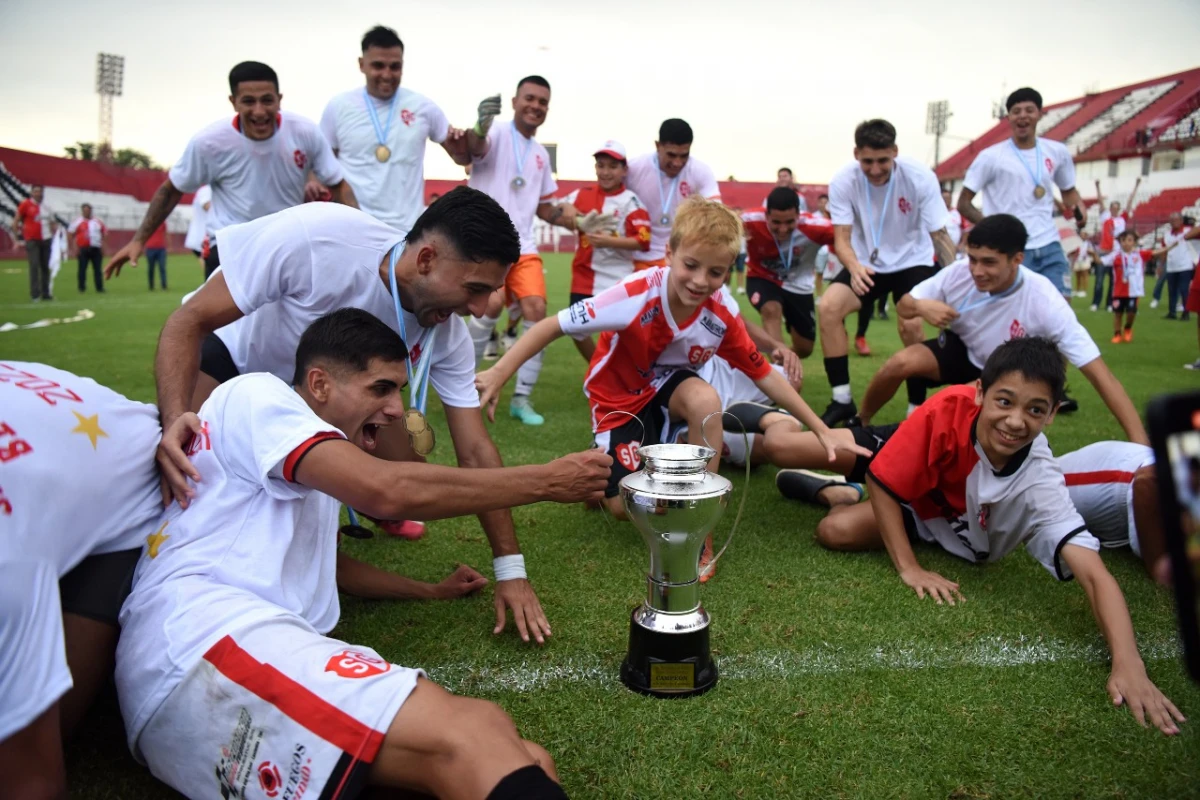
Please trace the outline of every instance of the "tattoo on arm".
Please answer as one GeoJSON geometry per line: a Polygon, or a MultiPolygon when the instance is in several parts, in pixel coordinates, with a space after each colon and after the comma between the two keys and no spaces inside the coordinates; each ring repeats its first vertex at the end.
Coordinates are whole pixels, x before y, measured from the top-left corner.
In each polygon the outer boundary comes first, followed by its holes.
{"type": "Polygon", "coordinates": [[[151,201],[141,224],[134,237],[142,242],[146,241],[160,225],[164,222],[183,196],[183,194],[167,179],[158,189],[151,201]]]}
{"type": "Polygon", "coordinates": [[[946,230],[947,229],[943,229],[931,234],[937,258],[942,266],[946,267],[953,263],[956,258],[956,250],[946,230]]]}

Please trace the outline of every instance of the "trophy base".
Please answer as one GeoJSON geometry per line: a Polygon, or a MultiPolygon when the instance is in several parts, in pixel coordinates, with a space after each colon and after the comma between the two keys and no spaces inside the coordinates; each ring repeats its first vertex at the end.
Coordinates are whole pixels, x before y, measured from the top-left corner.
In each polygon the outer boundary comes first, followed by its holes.
{"type": "Polygon", "coordinates": [[[707,624],[697,629],[681,633],[668,633],[650,630],[638,623],[636,617],[639,605],[631,618],[628,653],[620,668],[620,679],[625,686],[632,690],[646,695],[663,698],[680,698],[702,694],[715,686],[718,679],[718,669],[711,657],[707,624]]]}

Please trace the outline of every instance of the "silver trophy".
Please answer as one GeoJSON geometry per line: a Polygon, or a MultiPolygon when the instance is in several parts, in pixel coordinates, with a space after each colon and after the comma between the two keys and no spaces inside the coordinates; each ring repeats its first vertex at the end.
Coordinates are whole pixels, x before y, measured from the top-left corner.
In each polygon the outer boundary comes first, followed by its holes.
{"type": "Polygon", "coordinates": [[[707,470],[707,463],[716,453],[712,448],[687,444],[659,444],[642,447],[638,452],[644,468],[620,480],[620,491],[628,517],[641,532],[650,550],[646,600],[632,612],[628,653],[620,668],[621,681],[632,690],[659,697],[677,697],[701,694],[716,685],[718,674],[709,649],[709,616],[700,603],[699,562],[704,542],[724,513],[732,487],[731,481],[707,470]]]}

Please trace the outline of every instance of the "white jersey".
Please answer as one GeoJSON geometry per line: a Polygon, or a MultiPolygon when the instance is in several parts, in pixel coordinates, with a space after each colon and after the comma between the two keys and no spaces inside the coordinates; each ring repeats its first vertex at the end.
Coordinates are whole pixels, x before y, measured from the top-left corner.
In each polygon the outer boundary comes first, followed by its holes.
{"type": "Polygon", "coordinates": [[[1169,273],[1190,271],[1195,268],[1197,261],[1197,255],[1190,242],[1183,239],[1192,228],[1185,227],[1177,233],[1169,230],[1162,237],[1164,246],[1171,247],[1166,256],[1165,271],[1169,273]]]}
{"type": "Polygon", "coordinates": [[[950,239],[956,247],[960,244],[963,233],[963,220],[960,212],[956,209],[949,209],[947,213],[947,224],[946,229],[950,239]]]}
{"type": "Polygon", "coordinates": [[[1061,294],[1048,279],[1022,266],[1012,287],[1007,292],[993,295],[979,292],[975,287],[966,257],[960,259],[914,287],[910,293],[916,300],[938,300],[954,308],[961,315],[947,328],[964,340],[971,363],[981,369],[989,356],[1001,344],[1010,339],[1025,336],[1040,336],[1052,339],[1069,362],[1079,369],[1100,356],[1100,351],[1061,294]]]}
{"type": "Polygon", "coordinates": [[[194,485],[196,494],[186,510],[173,504],[149,541],[136,570],[132,593],[120,611],[122,634],[118,648],[118,691],[130,741],[135,743],[143,725],[203,654],[229,631],[290,615],[301,617],[319,633],[330,632],[339,617],[336,577],[338,500],[294,482],[294,468],[309,450],[329,438],[344,438],[343,433],[319,418],[289,385],[267,374],[253,374],[238,377],[218,387],[200,409],[201,431],[189,446],[189,458],[203,479],[194,485]]]}
{"type": "Polygon", "coordinates": [[[1073,577],[1067,563],[1059,557],[1066,543],[1097,551],[1100,546],[1072,504],[1062,473],[1042,433],[1012,457],[1002,470],[993,469],[974,434],[979,412],[975,386],[952,386],[938,392],[911,415],[873,458],[868,471],[880,486],[912,511],[920,538],[974,563],[995,562],[1021,545],[1054,576],[1064,581],[1073,577]]]}
{"type": "Polygon", "coordinates": [[[1053,218],[1054,206],[1054,185],[1064,192],[1075,187],[1076,179],[1074,163],[1066,146],[1058,141],[1037,137],[1036,148],[1020,150],[1010,138],[989,147],[980,152],[968,169],[964,179],[964,188],[983,195],[983,216],[1005,213],[1018,217],[1027,229],[1026,249],[1035,249],[1059,242],[1059,234],[1053,218]],[[1035,189],[1039,185],[1046,191],[1041,198],[1035,197],[1035,189]]]}
{"type": "Polygon", "coordinates": [[[488,129],[489,150],[483,157],[474,160],[467,185],[488,194],[507,212],[519,236],[522,255],[536,255],[538,251],[534,230],[534,222],[538,205],[551,199],[558,188],[551,171],[549,154],[541,143],[525,137],[516,130],[514,122],[496,122],[488,129]]]}
{"type": "Polygon", "coordinates": [[[205,204],[212,203],[212,189],[206,183],[194,192],[192,206],[192,217],[185,236],[185,248],[194,251],[202,251],[207,233],[207,219],[209,211],[204,208],[205,204]]]}
{"type": "MultiPolygon", "coordinates": [[[[245,316],[215,331],[217,336],[225,344],[239,373],[268,372],[289,383],[295,371],[295,351],[302,334],[315,319],[345,306],[366,310],[399,332],[391,291],[378,270],[391,248],[403,241],[403,235],[359,210],[335,203],[310,203],[221,231],[221,270],[235,304],[245,316]]],[[[415,364],[429,350],[431,361],[430,382],[447,407],[478,407],[478,393],[474,386],[474,360],[469,333],[461,317],[454,315],[432,329],[421,328],[415,316],[405,310],[405,328],[409,336],[407,344],[415,364]]]]}
{"type": "Polygon", "coordinates": [[[1096,536],[1104,547],[1118,547],[1129,545],[1140,556],[1140,549],[1134,515],[1133,494],[1133,480],[1137,470],[1155,463],[1154,450],[1141,444],[1118,441],[1103,441],[1091,444],[1058,458],[1072,502],[1085,521],[1090,532],[1096,536]]]}
{"type": "Polygon", "coordinates": [[[720,201],[720,189],[712,169],[708,165],[694,157],[689,158],[677,178],[669,178],[659,168],[657,154],[651,153],[629,159],[626,184],[645,204],[651,220],[651,243],[648,251],[637,256],[636,261],[655,261],[665,257],[665,250],[678,206],[684,200],[693,194],[720,201]],[[664,225],[663,216],[668,219],[664,225]]]}
{"type": "Polygon", "coordinates": [[[155,451],[161,435],[156,407],[128,399],[91,380],[42,364],[11,361],[0,363],[0,711],[0,742],[30,724],[73,685],[63,642],[58,580],[87,556],[137,548],[154,529],[162,511],[155,451]]]}
{"type": "Polygon", "coordinates": [[[852,226],[851,245],[860,263],[884,274],[897,272],[915,266],[932,266],[935,251],[929,234],[946,228],[948,216],[936,175],[920,161],[899,155],[894,161],[893,173],[887,185],[877,186],[871,185],[857,160],[847,165],[836,173],[829,185],[829,209],[832,224],[852,226]],[[878,263],[871,263],[871,254],[878,249],[878,263]]]}
{"type": "Polygon", "coordinates": [[[339,159],[361,209],[394,228],[406,233],[423,211],[424,203],[424,161],[426,140],[441,144],[447,137],[450,123],[442,110],[429,99],[404,87],[398,87],[392,99],[385,101],[370,97],[362,87],[335,96],[326,107],[320,122],[320,129],[339,159]],[[388,128],[383,142],[379,140],[366,104],[372,102],[381,129],[388,128]],[[376,150],[381,143],[388,147],[390,154],[385,162],[378,161],[376,150]]]}
{"type": "Polygon", "coordinates": [[[230,225],[246,222],[303,203],[307,174],[311,170],[320,182],[333,186],[343,180],[343,170],[316,124],[302,116],[280,111],[274,136],[262,141],[249,140],[241,133],[239,116],[214,122],[192,137],[179,160],[169,171],[170,182],[182,192],[194,192],[207,183],[212,187],[212,205],[206,219],[206,233],[212,234],[230,225]]]}

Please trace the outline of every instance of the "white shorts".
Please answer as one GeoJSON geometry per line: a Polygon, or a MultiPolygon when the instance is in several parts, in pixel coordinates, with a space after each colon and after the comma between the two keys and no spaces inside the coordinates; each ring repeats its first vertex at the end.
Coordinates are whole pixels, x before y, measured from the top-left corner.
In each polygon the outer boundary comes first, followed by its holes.
{"type": "Polygon", "coordinates": [[[186,675],[145,724],[134,750],[157,778],[189,796],[248,798],[353,797],[364,787],[367,769],[377,756],[389,726],[424,672],[390,664],[370,648],[352,645],[318,634],[302,620],[284,617],[253,624],[218,641],[186,675]]]}
{"type": "Polygon", "coordinates": [[[73,686],[66,660],[57,572],[48,562],[0,562],[0,713],[0,743],[29,726],[73,686]]]}

